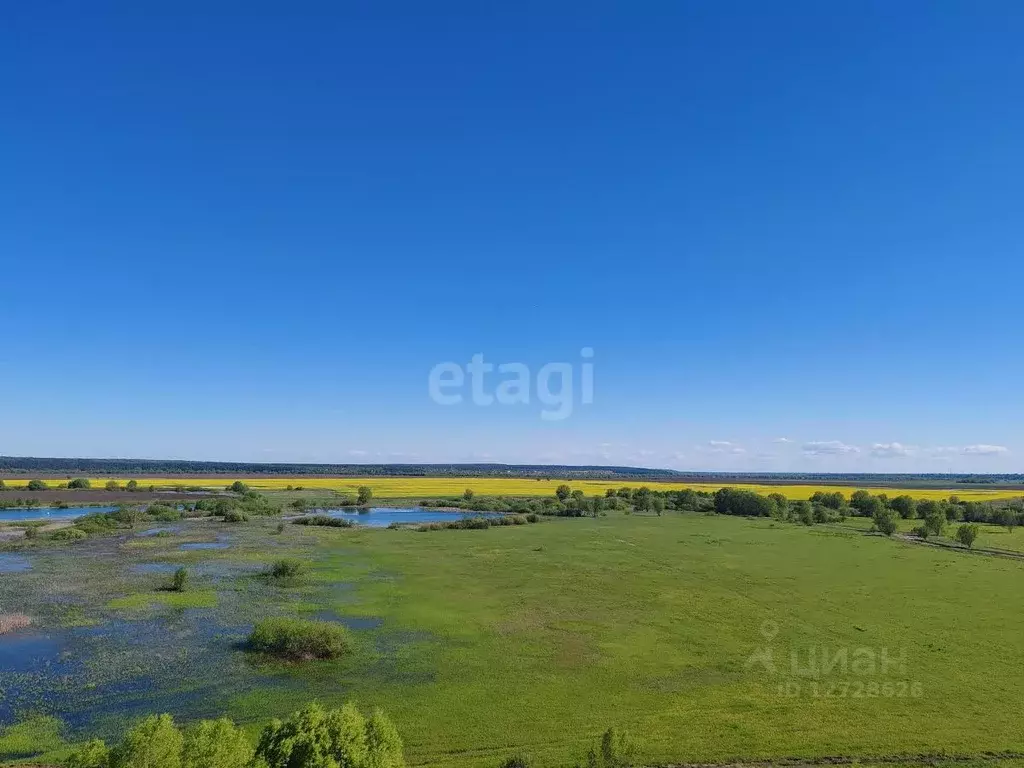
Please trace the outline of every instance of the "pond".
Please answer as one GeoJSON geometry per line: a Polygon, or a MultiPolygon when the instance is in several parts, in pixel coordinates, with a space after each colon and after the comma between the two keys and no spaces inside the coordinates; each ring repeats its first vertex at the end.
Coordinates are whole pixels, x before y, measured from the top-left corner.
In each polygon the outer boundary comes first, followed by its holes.
{"type": "Polygon", "coordinates": [[[0,522],[16,522],[36,520],[66,520],[78,518],[91,513],[102,512],[112,512],[116,508],[109,506],[101,507],[69,507],[65,509],[45,507],[0,509],[0,522]]]}
{"type": "Polygon", "coordinates": [[[341,509],[318,511],[313,514],[325,514],[331,517],[350,520],[359,525],[370,527],[387,527],[393,523],[402,524],[418,524],[436,522],[446,522],[475,517],[496,517],[499,513],[448,511],[418,507],[406,508],[376,507],[357,511],[349,509],[341,509]]]}
{"type": "Polygon", "coordinates": [[[8,554],[0,553],[0,573],[17,573],[31,570],[31,562],[28,558],[13,554],[8,554]]]}

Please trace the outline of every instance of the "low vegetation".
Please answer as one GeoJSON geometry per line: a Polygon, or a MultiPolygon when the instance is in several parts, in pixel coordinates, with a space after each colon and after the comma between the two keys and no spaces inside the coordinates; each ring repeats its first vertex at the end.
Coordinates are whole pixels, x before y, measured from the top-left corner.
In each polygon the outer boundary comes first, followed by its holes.
{"type": "Polygon", "coordinates": [[[351,651],[352,643],[348,630],[344,626],[330,622],[281,617],[263,619],[257,622],[248,639],[249,650],[283,659],[297,661],[338,658],[351,651]]]}
{"type": "Polygon", "coordinates": [[[353,527],[354,523],[348,519],[332,517],[327,515],[310,515],[294,519],[293,523],[297,525],[345,528],[353,527]]]}

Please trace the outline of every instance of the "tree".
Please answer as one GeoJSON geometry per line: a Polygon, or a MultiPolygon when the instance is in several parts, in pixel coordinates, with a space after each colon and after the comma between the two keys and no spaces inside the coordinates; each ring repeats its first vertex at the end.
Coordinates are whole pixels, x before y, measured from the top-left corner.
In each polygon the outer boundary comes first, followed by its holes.
{"type": "Polygon", "coordinates": [[[367,768],[404,768],[405,764],[403,752],[403,743],[393,723],[379,709],[374,711],[366,724],[366,742],[368,754],[367,768]]]}
{"type": "Polygon", "coordinates": [[[767,498],[773,503],[774,509],[772,512],[772,516],[778,519],[785,519],[789,510],[789,501],[782,493],[770,493],[767,498]]]}
{"type": "Polygon", "coordinates": [[[871,516],[873,511],[871,503],[872,496],[867,490],[857,490],[851,495],[850,502],[850,506],[856,510],[860,516],[866,517],[871,516]]]}
{"type": "MultiPolygon", "coordinates": [[[[926,513],[923,517],[923,527],[929,534],[940,535],[945,527],[947,520],[944,510],[936,503],[931,506],[926,508],[926,513]]],[[[924,508],[926,504],[922,503],[918,509],[924,508]]]]}
{"type": "Polygon", "coordinates": [[[642,512],[649,511],[652,507],[652,494],[650,488],[643,486],[632,491],[632,503],[637,512],[642,512]]]}
{"type": "Polygon", "coordinates": [[[172,579],[170,590],[176,592],[182,592],[186,590],[188,579],[188,574],[187,569],[183,567],[179,567],[175,572],[172,579]]]}
{"type": "Polygon", "coordinates": [[[463,494],[463,499],[466,501],[471,501],[474,496],[474,492],[472,489],[466,488],[463,494]]]}
{"type": "Polygon", "coordinates": [[[202,721],[185,732],[182,759],[182,768],[245,768],[250,764],[253,754],[253,749],[243,731],[227,718],[222,718],[214,721],[202,721]]]}
{"type": "Polygon", "coordinates": [[[126,490],[132,492],[136,491],[138,487],[138,484],[136,480],[132,479],[127,482],[126,486],[126,490]]]}
{"type": "Polygon", "coordinates": [[[33,479],[28,482],[27,486],[27,490],[32,491],[42,491],[47,490],[48,486],[43,480],[33,479]]]}
{"type": "Polygon", "coordinates": [[[77,478],[69,481],[68,486],[69,489],[87,489],[91,488],[91,482],[86,478],[77,478]]]}
{"type": "Polygon", "coordinates": [[[120,487],[119,483],[115,480],[111,479],[105,483],[105,489],[108,491],[119,491],[120,487]]]}
{"type": "Polygon", "coordinates": [[[665,500],[663,496],[659,495],[654,495],[651,500],[651,507],[656,514],[660,517],[663,513],[665,508],[665,500]]]}
{"type": "Polygon", "coordinates": [[[792,505],[792,515],[801,523],[805,525],[810,526],[814,524],[814,513],[813,506],[809,500],[797,500],[792,505]]]}
{"type": "Polygon", "coordinates": [[[64,763],[65,768],[108,768],[110,761],[110,753],[105,743],[98,739],[92,739],[71,753],[66,759],[64,763]]]}
{"type": "Polygon", "coordinates": [[[894,511],[879,504],[873,514],[874,528],[885,535],[890,537],[897,531],[897,523],[894,511]]]}
{"type": "Polygon", "coordinates": [[[979,528],[977,524],[961,524],[957,530],[956,537],[959,542],[969,549],[972,548],[979,532],[979,528]]]}
{"type": "Polygon", "coordinates": [[[565,503],[570,496],[572,491],[570,486],[566,484],[562,484],[557,487],[555,494],[560,502],[565,503]]]}
{"type": "Polygon", "coordinates": [[[913,519],[917,513],[917,503],[910,495],[901,495],[892,499],[888,504],[904,519],[913,519]]]}
{"type": "Polygon", "coordinates": [[[360,505],[367,505],[373,499],[373,491],[371,487],[367,486],[359,486],[358,491],[357,503],[360,505]]]}
{"type": "Polygon", "coordinates": [[[254,764],[273,768],[405,768],[402,742],[392,722],[379,709],[368,719],[364,718],[352,704],[347,704],[339,710],[326,710],[318,704],[312,703],[289,717],[286,721],[275,720],[263,730],[258,743],[254,764]]]}
{"type": "Polygon", "coordinates": [[[181,768],[182,762],[183,737],[168,713],[147,717],[128,731],[120,745],[111,753],[110,768],[181,768]]]}
{"type": "Polygon", "coordinates": [[[243,495],[249,491],[249,486],[245,483],[240,480],[237,480],[227,487],[227,491],[228,490],[237,494],[243,495]]]}
{"type": "Polygon", "coordinates": [[[598,517],[604,508],[606,498],[596,494],[591,500],[591,511],[594,518],[598,517]]]}
{"type": "Polygon", "coordinates": [[[677,508],[685,510],[690,510],[694,511],[698,509],[699,501],[699,495],[692,489],[688,488],[680,491],[677,496],[677,508]]]}

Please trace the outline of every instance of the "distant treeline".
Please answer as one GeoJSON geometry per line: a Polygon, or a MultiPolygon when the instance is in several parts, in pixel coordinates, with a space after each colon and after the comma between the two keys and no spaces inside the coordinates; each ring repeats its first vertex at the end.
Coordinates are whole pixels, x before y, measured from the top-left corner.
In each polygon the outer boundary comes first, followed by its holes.
{"type": "Polygon", "coordinates": [[[620,479],[674,480],[683,476],[670,470],[626,467],[483,464],[307,464],[219,462],[176,460],[64,458],[0,457],[0,473],[19,474],[48,474],[151,475],[206,475],[343,476],[362,477],[377,476],[400,477],[506,477],[592,479],[620,479]]]}
{"type": "Polygon", "coordinates": [[[518,465],[491,463],[456,464],[351,464],[218,462],[178,460],[13,457],[0,456],[0,473],[17,474],[182,475],[240,475],[388,477],[520,477],[538,479],[572,479],[672,481],[680,482],[789,484],[794,483],[874,485],[897,485],[933,487],[952,483],[978,485],[1024,485],[1024,474],[977,475],[971,474],[779,473],[684,472],[665,469],[620,466],[518,465]]]}

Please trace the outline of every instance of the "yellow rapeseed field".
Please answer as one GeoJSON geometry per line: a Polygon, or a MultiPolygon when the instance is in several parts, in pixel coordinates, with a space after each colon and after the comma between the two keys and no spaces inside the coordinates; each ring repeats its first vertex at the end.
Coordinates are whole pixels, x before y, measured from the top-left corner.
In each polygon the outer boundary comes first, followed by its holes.
{"type": "MultiPolygon", "coordinates": [[[[840,491],[848,496],[854,491],[862,488],[873,493],[886,493],[893,496],[905,493],[919,499],[942,499],[954,494],[964,500],[982,501],[1023,496],[1024,492],[1017,490],[988,490],[965,487],[944,489],[901,489],[890,487],[850,486],[831,486],[807,484],[779,485],[736,483],[706,483],[579,480],[575,481],[516,478],[444,477],[402,477],[340,478],[301,476],[292,477],[243,477],[220,476],[216,477],[133,477],[142,488],[152,485],[162,488],[202,487],[220,490],[236,480],[241,480],[256,490],[284,490],[290,486],[308,489],[326,489],[355,494],[359,486],[371,486],[376,498],[460,497],[466,488],[478,495],[541,496],[553,494],[558,486],[565,483],[590,495],[605,493],[606,489],[646,485],[656,490],[677,490],[687,488],[712,492],[724,486],[742,488],[762,493],[778,492],[791,499],[807,499],[817,491],[840,491]]],[[[30,478],[2,478],[8,488],[24,488],[30,478]]],[[[109,478],[92,477],[90,481],[94,489],[102,489],[109,478]]],[[[47,479],[51,489],[67,480],[47,479]]],[[[122,486],[130,478],[115,478],[122,486]]]]}

